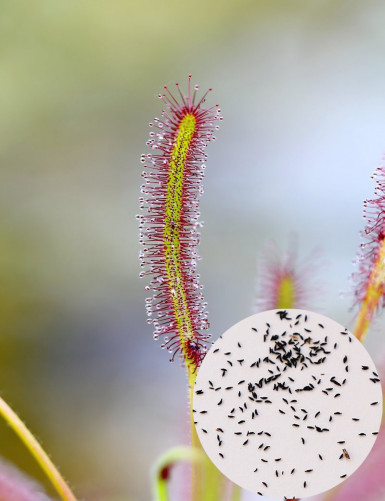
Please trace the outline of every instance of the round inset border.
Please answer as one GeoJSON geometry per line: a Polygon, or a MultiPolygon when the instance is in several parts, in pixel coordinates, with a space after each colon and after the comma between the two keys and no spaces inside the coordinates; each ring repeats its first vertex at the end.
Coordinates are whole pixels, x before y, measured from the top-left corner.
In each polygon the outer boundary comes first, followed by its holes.
{"type": "Polygon", "coordinates": [[[353,473],[365,459],[373,446],[381,423],[382,409],[382,394],[380,381],[375,365],[365,348],[348,330],[331,319],[316,313],[293,309],[289,310],[271,310],[248,317],[227,330],[212,346],[200,367],[194,389],[193,410],[196,429],[203,447],[210,458],[223,474],[240,486],[258,494],[280,498],[300,498],[318,494],[335,486],[353,473]]]}

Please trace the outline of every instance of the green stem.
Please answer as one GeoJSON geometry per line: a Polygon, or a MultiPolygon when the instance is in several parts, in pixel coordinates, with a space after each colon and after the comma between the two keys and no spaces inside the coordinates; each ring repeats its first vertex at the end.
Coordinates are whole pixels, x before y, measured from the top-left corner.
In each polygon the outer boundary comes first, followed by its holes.
{"type": "Polygon", "coordinates": [[[0,414],[20,439],[27,449],[28,449],[52,484],[63,501],[77,501],[76,498],[67,484],[57,469],[39,443],[17,415],[0,396],[0,414]]]}
{"type": "Polygon", "coordinates": [[[240,486],[234,484],[233,487],[231,499],[231,501],[241,501],[242,490],[240,486]]]}

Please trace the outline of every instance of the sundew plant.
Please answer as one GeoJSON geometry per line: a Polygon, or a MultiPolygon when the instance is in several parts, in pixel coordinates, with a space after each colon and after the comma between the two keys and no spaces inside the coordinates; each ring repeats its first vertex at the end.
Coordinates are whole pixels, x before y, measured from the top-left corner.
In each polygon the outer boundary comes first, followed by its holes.
{"type": "MultiPolygon", "coordinates": [[[[169,353],[171,362],[179,358],[187,374],[190,407],[191,447],[177,447],[165,453],[155,465],[153,479],[153,498],[158,501],[170,501],[169,482],[173,465],[183,461],[191,462],[190,501],[235,501],[241,499],[241,490],[224,478],[204,453],[195,430],[192,409],[192,395],[198,369],[207,351],[210,337],[206,308],[197,270],[200,219],[199,197],[203,192],[202,182],[207,160],[206,147],[214,138],[221,116],[219,105],[206,105],[206,99],[211,89],[199,97],[198,86],[192,87],[189,75],[186,92],[177,83],[174,91],[167,87],[158,95],[163,107],[161,118],[155,118],[150,125],[149,152],[142,155],[141,161],[144,166],[140,203],[142,212],[139,216],[141,276],[149,279],[145,289],[151,294],[146,300],[148,322],[154,327],[154,336],[169,353]]],[[[357,260],[358,269],[353,275],[355,303],[357,318],[353,333],[362,342],[375,315],[385,302],[385,167],[380,167],[375,174],[376,185],[374,198],[365,201],[364,216],[368,222],[362,234],[363,240],[357,260]]],[[[266,248],[260,260],[257,294],[253,307],[254,311],[309,307],[309,299],[319,290],[308,262],[298,263],[296,251],[282,256],[271,246],[266,248]]],[[[384,432],[382,428],[378,441],[361,468],[347,480],[324,495],[323,499],[339,501],[361,499],[379,500],[385,497],[385,478],[380,473],[385,465],[384,432]]]]}

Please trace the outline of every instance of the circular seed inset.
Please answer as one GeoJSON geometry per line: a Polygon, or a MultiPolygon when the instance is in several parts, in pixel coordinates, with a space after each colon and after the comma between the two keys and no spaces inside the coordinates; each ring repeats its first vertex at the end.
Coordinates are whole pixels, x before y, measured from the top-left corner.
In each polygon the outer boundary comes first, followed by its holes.
{"type": "Polygon", "coordinates": [[[382,407],[382,394],[380,381],[375,365],[364,347],[347,329],[330,319],[319,314],[302,310],[270,310],[248,317],[229,329],[214,343],[200,367],[194,389],[193,412],[198,435],[205,451],[220,471],[235,483],[253,492],[273,498],[301,498],[318,494],[335,486],[347,478],[361,465],[373,446],[381,423],[382,407]]]}

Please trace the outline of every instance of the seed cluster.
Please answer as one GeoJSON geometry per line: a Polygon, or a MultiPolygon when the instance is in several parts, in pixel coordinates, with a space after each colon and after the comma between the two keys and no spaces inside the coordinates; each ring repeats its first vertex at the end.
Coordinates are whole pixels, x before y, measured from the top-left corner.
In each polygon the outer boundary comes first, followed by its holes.
{"type": "Polygon", "coordinates": [[[223,473],[243,487],[259,494],[271,497],[295,498],[317,494],[337,484],[353,472],[363,461],[374,443],[381,420],[381,393],[380,380],[371,359],[363,347],[345,328],[322,316],[301,310],[272,310],[245,319],[221,336],[207,355],[199,371],[195,388],[193,413],[198,434],[208,455],[223,473]]]}

